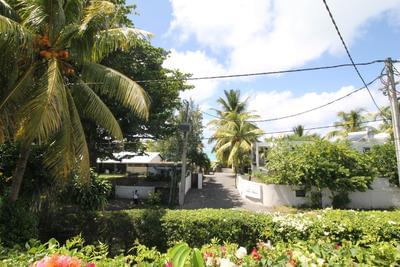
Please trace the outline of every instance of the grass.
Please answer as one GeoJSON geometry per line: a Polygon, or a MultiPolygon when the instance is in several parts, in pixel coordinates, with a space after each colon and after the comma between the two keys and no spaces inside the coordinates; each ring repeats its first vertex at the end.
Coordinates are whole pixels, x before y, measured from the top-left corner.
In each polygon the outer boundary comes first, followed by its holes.
{"type": "Polygon", "coordinates": [[[99,178],[104,179],[108,179],[106,180],[113,179],[124,178],[128,176],[124,174],[101,174],[100,173],[99,178]]]}

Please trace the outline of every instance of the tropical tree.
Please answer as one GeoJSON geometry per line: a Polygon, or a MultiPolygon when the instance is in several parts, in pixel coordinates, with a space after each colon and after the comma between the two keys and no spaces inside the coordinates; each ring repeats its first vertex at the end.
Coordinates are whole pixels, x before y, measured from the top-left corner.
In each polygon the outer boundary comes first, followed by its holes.
{"type": "Polygon", "coordinates": [[[378,130],[381,132],[387,133],[391,135],[390,136],[392,140],[394,139],[394,135],[392,126],[392,122],[391,118],[392,118],[390,106],[386,106],[386,107],[381,108],[381,112],[376,112],[378,113],[373,114],[373,119],[376,120],[382,120],[382,123],[378,126],[378,130]]]}
{"type": "Polygon", "coordinates": [[[331,138],[337,136],[345,137],[351,132],[355,132],[364,130],[368,127],[362,124],[365,122],[365,118],[362,113],[365,111],[362,109],[356,109],[349,112],[340,111],[337,115],[340,119],[340,120],[334,123],[335,127],[340,129],[327,132],[326,136],[327,138],[331,138]]]}
{"type": "Polygon", "coordinates": [[[251,144],[257,141],[258,137],[262,135],[263,131],[254,124],[248,121],[258,117],[247,112],[237,113],[235,112],[225,113],[224,119],[224,125],[222,126],[215,122],[216,129],[210,141],[215,141],[216,143],[213,150],[216,154],[217,159],[221,160],[225,160],[228,165],[231,166],[235,173],[237,173],[242,170],[245,164],[245,160],[251,151],[251,144]]]}
{"type": "Polygon", "coordinates": [[[302,125],[298,125],[295,127],[293,127],[293,132],[296,136],[300,137],[304,136],[304,126],[302,125]]]}
{"type": "Polygon", "coordinates": [[[91,119],[108,131],[110,135],[118,139],[124,138],[119,124],[101,98],[111,98],[130,109],[144,118],[148,117],[148,106],[149,100],[146,94],[138,84],[115,70],[99,63],[105,56],[119,49],[123,50],[133,46],[139,38],[145,38],[149,34],[134,28],[122,27],[119,21],[120,14],[118,5],[108,1],[58,0],[31,1],[0,0],[0,46],[2,53],[0,69],[8,71],[7,78],[1,77],[0,98],[0,128],[2,139],[14,139],[20,143],[20,153],[13,176],[10,200],[15,201],[18,197],[27,160],[33,144],[46,144],[48,148],[44,156],[45,166],[60,178],[67,178],[74,169],[84,180],[89,181],[89,158],[87,145],[81,119],[91,119]]]}

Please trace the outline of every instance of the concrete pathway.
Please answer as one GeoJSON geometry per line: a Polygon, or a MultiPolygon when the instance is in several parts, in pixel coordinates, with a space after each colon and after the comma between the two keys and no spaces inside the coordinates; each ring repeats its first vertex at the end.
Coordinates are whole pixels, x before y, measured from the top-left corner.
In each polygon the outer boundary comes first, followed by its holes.
{"type": "Polygon", "coordinates": [[[213,175],[206,175],[203,185],[203,189],[191,188],[185,198],[185,202],[183,209],[217,208],[227,209],[230,208],[248,210],[260,212],[267,212],[272,210],[270,209],[258,204],[249,201],[242,198],[235,186],[235,179],[233,173],[226,172],[216,173],[213,175]]]}

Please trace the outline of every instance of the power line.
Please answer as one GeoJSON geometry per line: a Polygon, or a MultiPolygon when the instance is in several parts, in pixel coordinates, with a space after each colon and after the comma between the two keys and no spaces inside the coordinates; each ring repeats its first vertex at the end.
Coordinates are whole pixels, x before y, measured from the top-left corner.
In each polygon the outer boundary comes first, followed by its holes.
{"type": "MultiPolygon", "coordinates": [[[[352,95],[353,94],[362,90],[366,88],[367,87],[362,87],[352,91],[347,94],[328,102],[322,105],[317,106],[313,108],[292,114],[279,117],[265,119],[253,120],[248,121],[250,122],[267,122],[280,120],[295,117],[320,109],[330,105],[352,95]]],[[[202,113],[215,118],[223,120],[227,120],[227,119],[216,116],[203,111],[202,112],[202,113]]],[[[381,76],[378,76],[366,85],[370,85],[377,81],[377,80],[381,78],[381,76]]]]}
{"type": "Polygon", "coordinates": [[[333,16],[326,1],[327,0],[322,0],[324,4],[334,26],[338,35],[347,54],[353,66],[359,77],[363,83],[369,94],[374,104],[381,113],[383,116],[383,112],[380,107],[379,107],[365,81],[357,67],[353,59],[345,42],[333,16]]]}
{"type": "MultiPolygon", "coordinates": [[[[304,131],[313,130],[326,129],[330,128],[334,128],[349,125],[345,123],[344,123],[342,124],[331,125],[325,126],[319,126],[307,128],[304,128],[304,131]]],[[[285,133],[293,133],[293,129],[289,130],[285,130],[279,131],[267,132],[263,133],[263,135],[267,135],[285,133]]],[[[383,121],[386,119],[375,119],[377,120],[373,120],[361,122],[361,124],[365,124],[375,122],[383,121]]],[[[210,137],[206,137],[202,139],[215,139],[211,137],[210,137]]]]}
{"type": "MultiPolygon", "coordinates": [[[[216,79],[233,78],[244,77],[259,76],[268,75],[272,75],[289,73],[302,72],[322,70],[332,69],[346,67],[353,67],[353,64],[337,64],[339,65],[317,66],[318,67],[300,68],[283,70],[271,71],[251,73],[236,74],[222,75],[209,76],[195,77],[180,78],[167,80],[163,79],[138,80],[134,82],[140,83],[155,82],[162,82],[185,81],[207,80],[216,79]]],[[[364,66],[379,63],[383,63],[385,60],[375,60],[367,62],[355,63],[355,65],[360,66],[364,66]]],[[[396,60],[392,62],[400,62],[396,60]]]]}

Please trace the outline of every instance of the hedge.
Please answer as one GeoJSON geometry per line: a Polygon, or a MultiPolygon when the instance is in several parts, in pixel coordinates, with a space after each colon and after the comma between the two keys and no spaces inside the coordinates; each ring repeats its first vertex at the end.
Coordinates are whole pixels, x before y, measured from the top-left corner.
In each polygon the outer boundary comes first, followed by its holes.
{"type": "Polygon", "coordinates": [[[210,243],[213,239],[235,243],[250,248],[260,240],[291,242],[314,239],[322,239],[328,242],[341,242],[346,240],[366,246],[378,242],[400,242],[400,211],[348,211],[327,209],[323,210],[294,214],[264,214],[233,210],[215,210],[211,209],[191,210],[138,209],[138,210],[115,211],[79,214],[62,212],[55,213],[45,222],[41,221],[41,240],[45,241],[53,237],[61,242],[80,233],[89,244],[95,244],[98,240],[109,245],[109,249],[112,255],[127,252],[136,240],[147,247],[155,247],[162,252],[166,252],[167,248],[180,241],[186,242],[192,247],[200,247],[204,244],[210,243]]]}

